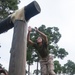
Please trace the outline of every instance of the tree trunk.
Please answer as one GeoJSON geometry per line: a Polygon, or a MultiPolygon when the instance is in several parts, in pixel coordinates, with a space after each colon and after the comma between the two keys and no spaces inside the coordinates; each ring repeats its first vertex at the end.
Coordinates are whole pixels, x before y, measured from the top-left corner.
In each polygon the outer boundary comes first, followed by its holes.
{"type": "Polygon", "coordinates": [[[28,64],[28,75],[30,75],[30,64],[28,64]]]}
{"type": "Polygon", "coordinates": [[[37,62],[37,66],[36,75],[38,75],[38,60],[37,62]]]}

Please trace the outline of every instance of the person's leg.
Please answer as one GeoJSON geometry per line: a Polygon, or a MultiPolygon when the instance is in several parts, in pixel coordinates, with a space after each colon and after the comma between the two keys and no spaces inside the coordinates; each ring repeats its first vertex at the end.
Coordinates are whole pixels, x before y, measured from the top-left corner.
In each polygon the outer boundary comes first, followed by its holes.
{"type": "Polygon", "coordinates": [[[48,64],[48,69],[49,75],[56,75],[54,71],[54,66],[53,59],[50,55],[49,57],[48,64]]]}
{"type": "Polygon", "coordinates": [[[41,71],[41,75],[48,75],[47,72],[46,65],[44,61],[40,61],[41,71]]]}

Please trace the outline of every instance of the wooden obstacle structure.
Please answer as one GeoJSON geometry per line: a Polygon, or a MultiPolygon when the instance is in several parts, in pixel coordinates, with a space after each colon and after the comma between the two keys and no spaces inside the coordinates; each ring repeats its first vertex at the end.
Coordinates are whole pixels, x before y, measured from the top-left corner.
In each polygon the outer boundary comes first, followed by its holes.
{"type": "Polygon", "coordinates": [[[1,34],[7,31],[13,27],[14,27],[14,32],[13,36],[12,45],[10,53],[11,53],[10,58],[9,70],[9,74],[7,75],[25,75],[25,69],[26,71],[25,67],[26,61],[26,56],[27,42],[27,24],[30,18],[31,18],[36,15],[40,13],[41,10],[39,4],[35,1],[32,2],[26,6],[22,9],[17,11],[8,17],[0,23],[0,34],[1,34]]]}

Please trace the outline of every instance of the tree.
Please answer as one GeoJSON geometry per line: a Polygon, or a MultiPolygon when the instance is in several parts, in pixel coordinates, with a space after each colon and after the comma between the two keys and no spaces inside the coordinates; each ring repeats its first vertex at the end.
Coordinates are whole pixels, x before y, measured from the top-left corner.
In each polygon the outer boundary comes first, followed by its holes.
{"type": "MultiPolygon", "coordinates": [[[[54,56],[62,59],[63,58],[67,55],[68,55],[68,51],[67,53],[66,50],[63,48],[59,48],[59,46],[57,44],[61,37],[61,33],[60,35],[59,30],[57,27],[48,27],[47,29],[45,25],[43,25],[38,28],[38,29],[47,35],[48,39],[48,48],[50,53],[53,54],[54,54],[54,56]]],[[[31,34],[31,38],[33,41],[37,41],[36,40],[39,35],[38,33],[33,30],[31,34]]],[[[37,54],[37,50],[35,50],[36,52],[37,54]]]]}
{"type": "Polygon", "coordinates": [[[28,72],[27,70],[28,75],[30,75],[30,65],[34,64],[33,63],[33,58],[35,57],[32,56],[33,50],[32,52],[32,47],[30,46],[27,51],[27,59],[26,59],[28,66],[28,72]]]}
{"type": "Polygon", "coordinates": [[[64,64],[63,68],[63,72],[64,72],[69,75],[74,75],[75,73],[75,63],[70,60],[67,60],[69,61],[65,64],[64,64]]]}
{"type": "Polygon", "coordinates": [[[0,67],[2,67],[2,64],[0,64],[0,67]]]}
{"type": "MultiPolygon", "coordinates": [[[[0,62],[0,67],[2,67],[2,64],[0,62]]],[[[0,46],[1,48],[1,44],[0,46]]],[[[0,58],[1,60],[1,56],[0,58]]]]}
{"type": "Polygon", "coordinates": [[[41,72],[42,71],[35,69],[37,70],[34,70],[33,74],[39,75],[41,72]]]}
{"type": "Polygon", "coordinates": [[[20,0],[0,0],[0,20],[3,20],[1,19],[6,18],[9,14],[19,8],[18,7],[17,5],[20,3],[20,0]]]}
{"type": "Polygon", "coordinates": [[[62,66],[62,71],[63,75],[66,75],[66,67],[64,66],[62,66]]]}
{"type": "Polygon", "coordinates": [[[0,46],[1,48],[1,44],[0,46]]]}
{"type": "Polygon", "coordinates": [[[2,64],[0,64],[0,75],[2,75],[2,73],[7,74],[8,74],[8,71],[4,68],[2,64]]]}
{"type": "MultiPolygon", "coordinates": [[[[57,44],[61,37],[61,33],[60,35],[59,30],[57,27],[48,27],[47,29],[45,25],[41,25],[38,29],[47,35],[48,39],[48,47],[49,53],[53,54],[55,58],[57,57],[62,59],[69,54],[67,53],[69,52],[65,52],[67,51],[63,48],[59,48],[59,46],[57,44]]],[[[36,42],[37,37],[40,35],[41,34],[39,34],[33,29],[31,33],[31,36],[30,37],[32,41],[36,42]]],[[[37,55],[38,58],[39,56],[39,55],[36,49],[32,47],[32,48],[32,51],[35,51],[37,55]]],[[[31,48],[31,47],[29,47],[29,46],[28,44],[28,49],[27,50],[29,50],[29,48],[31,48]]],[[[33,58],[36,59],[36,57],[33,58]]],[[[33,56],[33,53],[32,54],[33,56]]],[[[34,55],[35,57],[35,54],[34,55]]]]}
{"type": "Polygon", "coordinates": [[[40,71],[38,68],[39,62],[39,57],[36,53],[34,56],[35,57],[34,61],[37,63],[37,67],[35,71],[34,69],[34,73],[37,75],[41,72],[40,71]]]}
{"type": "Polygon", "coordinates": [[[55,62],[54,60],[54,67],[55,69],[54,70],[56,74],[61,74],[61,72],[62,68],[60,63],[58,63],[60,62],[56,60],[55,62]]]}

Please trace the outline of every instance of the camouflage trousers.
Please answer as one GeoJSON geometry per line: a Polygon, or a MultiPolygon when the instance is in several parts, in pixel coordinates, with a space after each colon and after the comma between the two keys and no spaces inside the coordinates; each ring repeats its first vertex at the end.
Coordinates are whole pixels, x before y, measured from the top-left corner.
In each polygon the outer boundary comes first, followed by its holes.
{"type": "Polygon", "coordinates": [[[41,70],[41,74],[44,75],[56,75],[54,71],[54,65],[53,60],[53,56],[49,55],[49,56],[40,60],[41,70]]]}

